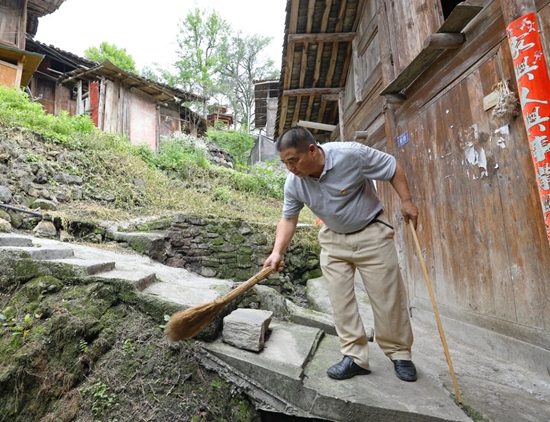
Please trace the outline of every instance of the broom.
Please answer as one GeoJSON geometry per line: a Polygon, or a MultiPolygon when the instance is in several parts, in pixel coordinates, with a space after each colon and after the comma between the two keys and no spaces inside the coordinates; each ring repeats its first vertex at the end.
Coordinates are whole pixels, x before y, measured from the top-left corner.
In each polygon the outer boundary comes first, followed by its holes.
{"type": "Polygon", "coordinates": [[[222,297],[210,302],[195,306],[191,308],[176,313],[172,315],[166,326],[166,332],[169,338],[173,341],[189,339],[196,335],[213,320],[224,307],[234,299],[243,294],[250,288],[270,275],[272,272],[272,267],[266,267],[248,280],[222,297]]]}

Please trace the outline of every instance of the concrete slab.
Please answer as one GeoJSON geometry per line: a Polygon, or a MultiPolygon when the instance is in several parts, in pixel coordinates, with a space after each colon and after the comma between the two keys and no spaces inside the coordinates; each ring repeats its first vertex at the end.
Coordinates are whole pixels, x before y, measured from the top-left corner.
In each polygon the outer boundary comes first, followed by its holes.
{"type": "Polygon", "coordinates": [[[11,236],[2,236],[4,237],[0,237],[0,247],[13,246],[24,247],[28,247],[33,246],[32,240],[28,238],[11,236]]]}
{"type": "MultiPolygon", "coordinates": [[[[497,358],[488,351],[472,346],[471,341],[463,343],[461,336],[453,337],[452,332],[454,327],[450,321],[442,318],[445,335],[457,381],[466,410],[477,420],[496,422],[537,422],[550,421],[550,379],[547,372],[534,372],[505,360],[497,358]]],[[[411,384],[401,382],[393,374],[393,366],[376,345],[370,346],[372,374],[361,378],[369,381],[378,378],[380,370],[384,371],[385,377],[383,383],[396,382],[405,390],[430,380],[431,384],[447,395],[455,394],[452,380],[434,315],[424,312],[418,317],[411,319],[415,341],[412,349],[414,361],[419,373],[419,381],[411,384]]],[[[366,327],[370,324],[372,312],[369,304],[359,300],[359,308],[366,327]]],[[[339,346],[335,344],[332,361],[328,361],[318,369],[319,373],[343,357],[338,351],[339,346]]],[[[319,282],[313,300],[326,301],[326,292],[323,288],[323,283],[319,282]]],[[[317,359],[327,341],[327,337],[322,343],[310,367],[317,364],[317,359]]],[[[480,343],[482,335],[473,326],[470,335],[480,337],[480,343]]],[[[361,283],[356,283],[356,291],[365,290],[361,283]]],[[[504,344],[497,343],[492,347],[508,347],[504,344]]],[[[412,315],[419,315],[418,309],[412,315]]]]}
{"type": "Polygon", "coordinates": [[[69,259],[51,259],[47,261],[58,262],[73,266],[81,267],[85,270],[87,274],[91,275],[95,275],[106,271],[110,271],[115,268],[115,261],[109,261],[91,260],[75,258],[71,258],[69,259]]]}
{"type": "Polygon", "coordinates": [[[74,256],[74,252],[72,249],[64,248],[45,248],[37,246],[33,247],[5,247],[2,249],[7,249],[18,250],[28,252],[31,259],[44,260],[54,260],[59,259],[70,258],[74,256]]]}
{"type": "Polygon", "coordinates": [[[317,416],[333,420],[341,420],[343,414],[355,414],[353,421],[421,421],[471,421],[455,403],[448,392],[430,378],[424,375],[422,368],[418,368],[418,380],[414,383],[407,383],[400,380],[394,375],[392,362],[376,347],[370,347],[370,361],[372,373],[365,376],[359,376],[343,381],[333,380],[326,375],[327,368],[341,360],[340,345],[337,337],[327,335],[322,340],[315,355],[305,370],[304,387],[313,389],[319,394],[312,406],[312,410],[317,416]]]}
{"type": "Polygon", "coordinates": [[[131,271],[115,269],[103,271],[96,274],[98,277],[112,279],[122,279],[130,281],[134,284],[139,291],[142,291],[152,284],[157,280],[155,272],[145,271],[137,268],[131,271]]]}
{"type": "MultiPolygon", "coordinates": [[[[220,359],[233,362],[236,368],[242,370],[250,376],[253,372],[250,367],[262,368],[276,377],[281,375],[295,380],[301,380],[303,376],[303,369],[315,351],[318,343],[323,334],[321,330],[280,321],[272,320],[265,340],[264,349],[259,353],[236,348],[219,340],[212,343],[201,344],[203,348],[219,357],[220,359]]],[[[262,376],[258,381],[268,381],[262,376]]]]}
{"type": "Polygon", "coordinates": [[[144,293],[159,297],[164,300],[180,305],[184,309],[213,301],[219,298],[223,295],[214,290],[211,290],[207,288],[189,288],[183,289],[176,284],[157,282],[149,286],[143,290],[144,293]]]}

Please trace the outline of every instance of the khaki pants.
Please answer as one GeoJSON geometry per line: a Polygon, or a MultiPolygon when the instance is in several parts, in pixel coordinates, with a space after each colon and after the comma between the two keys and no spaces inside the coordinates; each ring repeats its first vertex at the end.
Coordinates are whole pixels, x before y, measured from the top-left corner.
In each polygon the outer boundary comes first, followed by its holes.
{"type": "MultiPolygon", "coordinates": [[[[336,330],[340,339],[342,353],[353,358],[356,363],[362,367],[369,369],[368,341],[358,308],[355,295],[354,279],[355,269],[359,272],[370,300],[374,316],[374,326],[376,340],[383,352],[392,359],[411,360],[411,349],[413,338],[407,306],[407,296],[400,272],[393,238],[395,230],[379,222],[373,222],[360,232],[349,234],[340,234],[332,231],[324,226],[319,233],[319,240],[321,247],[320,264],[326,282],[333,310],[336,330]]],[[[386,217],[382,214],[377,218],[387,223],[386,217]]]]}

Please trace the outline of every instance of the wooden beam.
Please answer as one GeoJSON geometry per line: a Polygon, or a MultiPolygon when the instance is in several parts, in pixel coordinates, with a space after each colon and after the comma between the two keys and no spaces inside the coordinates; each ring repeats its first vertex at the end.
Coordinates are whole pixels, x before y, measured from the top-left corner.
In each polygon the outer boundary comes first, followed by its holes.
{"type": "Polygon", "coordinates": [[[350,32],[346,33],[319,33],[297,34],[288,34],[288,43],[313,42],[311,43],[340,42],[350,42],[355,38],[356,34],[355,32],[350,32]]]}
{"type": "MultiPolygon", "coordinates": [[[[339,81],[334,81],[334,76],[339,49],[336,44],[332,44],[331,49],[331,56],[325,81],[325,87],[329,87],[335,84],[342,86],[345,86],[339,81]]],[[[335,32],[341,32],[343,27],[345,12],[348,0],[342,0],[339,7],[338,17],[335,29],[335,32]]],[[[317,118],[317,121],[322,121],[327,118],[325,115],[328,102],[321,102],[317,118]]],[[[332,115],[328,117],[331,121],[335,121],[338,111],[337,107],[333,107],[332,111],[332,115]]],[[[345,64],[349,65],[349,61],[347,57],[345,64]]],[[[343,77],[347,74],[347,67],[345,70],[343,77]]]]}
{"type": "Polygon", "coordinates": [[[409,64],[381,93],[382,95],[398,93],[408,88],[447,48],[458,48],[447,46],[453,44],[449,39],[443,42],[444,37],[439,37],[440,34],[446,35],[455,34],[461,35],[461,32],[472,19],[483,9],[482,5],[462,2],[455,7],[447,19],[435,34],[430,35],[426,41],[422,50],[409,64]],[[437,46],[438,42],[441,45],[437,46]]]}
{"type": "Polygon", "coordinates": [[[478,3],[470,3],[463,1],[456,6],[437,32],[442,33],[460,33],[470,21],[483,9],[483,5],[478,3]]]}
{"type": "Polygon", "coordinates": [[[434,33],[436,34],[431,34],[424,40],[423,48],[428,50],[433,49],[455,49],[461,47],[465,40],[465,35],[462,33],[434,33]]]}
{"type": "Polygon", "coordinates": [[[401,104],[405,102],[407,98],[405,94],[401,93],[387,93],[389,94],[384,94],[385,99],[386,97],[386,102],[389,104],[401,104]]]}
{"type": "Polygon", "coordinates": [[[340,137],[340,141],[343,142],[346,140],[345,131],[345,123],[344,119],[345,107],[345,92],[341,91],[339,94],[338,106],[339,114],[339,119],[340,137]]]}
{"type": "Polygon", "coordinates": [[[353,71],[354,77],[354,83],[355,99],[357,104],[361,104],[364,99],[362,93],[362,85],[365,79],[364,74],[364,69],[362,65],[362,61],[359,57],[357,42],[356,38],[352,43],[353,71]]]}
{"type": "Polygon", "coordinates": [[[339,101],[339,94],[323,94],[321,100],[324,101],[339,101]]]}
{"type": "Polygon", "coordinates": [[[301,120],[297,122],[297,126],[313,129],[328,131],[332,132],[333,130],[337,128],[337,126],[335,125],[325,124],[316,122],[306,121],[301,120]]]}
{"type": "MultiPolygon", "coordinates": [[[[283,79],[283,89],[288,89],[291,83],[292,67],[294,51],[294,44],[288,44],[285,61],[285,68],[284,75],[281,75],[283,79]]],[[[295,33],[297,29],[299,2],[293,0],[290,4],[290,17],[288,29],[290,33],[295,33]]],[[[283,97],[281,100],[281,107],[279,117],[279,126],[277,132],[280,133],[284,130],[288,109],[288,97],[283,97]]]]}
{"type": "Polygon", "coordinates": [[[289,96],[310,95],[321,96],[327,94],[339,94],[345,88],[305,88],[286,90],[283,91],[283,96],[289,96]]]}
{"type": "Polygon", "coordinates": [[[367,131],[356,131],[354,137],[354,141],[364,140],[368,139],[369,134],[368,133],[367,131]]]}

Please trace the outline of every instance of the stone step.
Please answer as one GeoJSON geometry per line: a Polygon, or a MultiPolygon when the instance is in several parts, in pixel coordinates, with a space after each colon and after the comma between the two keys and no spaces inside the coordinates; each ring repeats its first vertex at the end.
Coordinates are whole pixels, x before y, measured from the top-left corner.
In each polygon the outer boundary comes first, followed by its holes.
{"type": "Polygon", "coordinates": [[[29,247],[33,246],[33,243],[31,239],[23,237],[10,237],[12,236],[6,237],[2,236],[1,238],[0,236],[0,247],[29,247]]]}
{"type": "Polygon", "coordinates": [[[303,390],[302,383],[305,369],[309,361],[314,354],[320,340],[324,336],[323,331],[315,328],[298,325],[277,320],[272,320],[265,342],[263,350],[259,353],[233,347],[219,339],[213,342],[201,343],[201,362],[211,369],[222,372],[227,377],[238,385],[246,386],[247,394],[257,400],[260,407],[264,405],[266,410],[271,408],[283,413],[304,417],[311,416],[308,411],[315,396],[315,392],[311,390],[303,390]]]}
{"type": "Polygon", "coordinates": [[[131,281],[138,290],[142,291],[148,287],[155,282],[157,278],[155,273],[142,270],[127,270],[118,269],[114,270],[95,274],[99,277],[112,279],[116,278],[131,281]]]}
{"type": "Polygon", "coordinates": [[[65,248],[54,248],[28,247],[18,247],[15,246],[11,247],[1,247],[5,250],[10,250],[23,251],[28,253],[31,259],[42,260],[53,260],[69,258],[74,257],[74,253],[73,249],[65,248]]]}
{"type": "Polygon", "coordinates": [[[378,347],[370,347],[370,364],[371,374],[354,377],[345,381],[333,380],[326,375],[326,371],[329,367],[342,359],[339,337],[326,335],[321,341],[315,355],[306,368],[303,384],[304,391],[313,390],[317,393],[311,404],[310,412],[315,416],[330,420],[337,420],[347,413],[355,415],[356,421],[410,421],[455,421],[466,422],[471,420],[455,402],[447,390],[442,387],[440,381],[427,375],[422,368],[417,366],[418,380],[413,383],[404,382],[395,377],[392,363],[378,347]]]}
{"type": "Polygon", "coordinates": [[[72,258],[70,259],[49,259],[48,261],[61,263],[69,265],[83,268],[87,274],[92,275],[98,275],[98,274],[113,270],[115,267],[115,261],[90,260],[77,258],[72,258]]]}
{"type": "Polygon", "coordinates": [[[149,294],[178,305],[184,309],[216,300],[229,292],[234,287],[232,282],[225,280],[220,280],[204,278],[187,280],[182,278],[166,282],[161,275],[163,282],[154,283],[143,290],[144,293],[149,294]]]}

